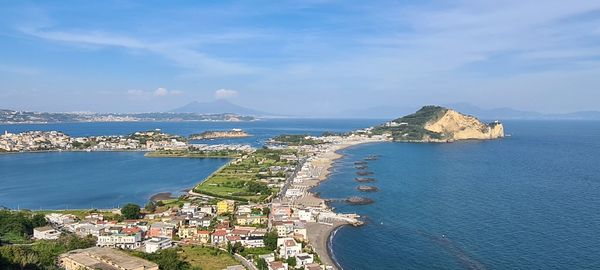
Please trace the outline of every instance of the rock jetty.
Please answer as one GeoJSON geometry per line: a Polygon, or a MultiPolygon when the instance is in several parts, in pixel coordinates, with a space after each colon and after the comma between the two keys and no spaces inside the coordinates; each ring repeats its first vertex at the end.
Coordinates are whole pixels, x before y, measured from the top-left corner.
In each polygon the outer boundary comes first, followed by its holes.
{"type": "Polygon", "coordinates": [[[376,192],[380,190],[378,188],[374,186],[361,185],[357,187],[357,190],[364,192],[376,192]]]}

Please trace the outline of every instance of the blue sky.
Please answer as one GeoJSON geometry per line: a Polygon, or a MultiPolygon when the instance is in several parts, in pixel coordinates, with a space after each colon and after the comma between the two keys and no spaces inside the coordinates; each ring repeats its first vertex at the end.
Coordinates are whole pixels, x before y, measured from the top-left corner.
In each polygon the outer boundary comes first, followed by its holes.
{"type": "Polygon", "coordinates": [[[562,112],[600,109],[600,1],[578,0],[514,1],[314,1],[38,1],[3,1],[0,13],[0,108],[48,111],[110,111],[121,112],[169,110],[195,100],[206,101],[221,97],[258,110],[288,114],[318,116],[336,115],[347,110],[381,106],[414,107],[426,104],[442,104],[466,102],[486,108],[505,107],[546,112],[562,112]]]}

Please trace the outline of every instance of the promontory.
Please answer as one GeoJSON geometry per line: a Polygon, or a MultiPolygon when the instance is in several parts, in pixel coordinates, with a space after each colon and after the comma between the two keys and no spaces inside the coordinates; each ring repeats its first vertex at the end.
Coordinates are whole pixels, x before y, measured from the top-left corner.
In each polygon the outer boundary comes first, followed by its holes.
{"type": "Polygon", "coordinates": [[[388,134],[392,137],[394,141],[417,142],[450,142],[458,140],[482,140],[495,139],[504,137],[504,130],[503,126],[500,122],[496,121],[489,123],[485,123],[473,116],[463,114],[451,109],[439,106],[424,106],[415,113],[390,121],[378,126],[373,127],[371,131],[374,134],[388,134]]]}

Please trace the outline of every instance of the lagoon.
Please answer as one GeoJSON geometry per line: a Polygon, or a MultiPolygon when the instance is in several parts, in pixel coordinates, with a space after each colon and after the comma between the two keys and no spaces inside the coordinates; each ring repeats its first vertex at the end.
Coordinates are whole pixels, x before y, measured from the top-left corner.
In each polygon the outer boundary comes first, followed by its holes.
{"type": "Polygon", "coordinates": [[[192,187],[228,161],[225,159],[158,158],[146,158],[143,152],[51,152],[47,153],[21,153],[0,155],[0,206],[16,209],[65,209],[88,208],[114,208],[130,202],[144,205],[152,195],[161,192],[181,193],[185,189],[192,187]]]}

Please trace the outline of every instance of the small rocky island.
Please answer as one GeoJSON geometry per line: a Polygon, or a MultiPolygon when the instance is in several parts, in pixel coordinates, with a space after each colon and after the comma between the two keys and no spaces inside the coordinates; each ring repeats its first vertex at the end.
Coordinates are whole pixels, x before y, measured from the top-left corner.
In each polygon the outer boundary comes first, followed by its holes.
{"type": "Polygon", "coordinates": [[[374,182],[376,179],[375,178],[363,177],[357,177],[356,176],[355,181],[363,183],[370,182],[374,182]]]}
{"type": "Polygon", "coordinates": [[[203,140],[210,139],[231,138],[240,138],[247,137],[251,136],[251,135],[240,129],[231,129],[233,130],[223,131],[208,131],[197,134],[193,134],[189,136],[190,141],[191,140],[203,140]]]}

